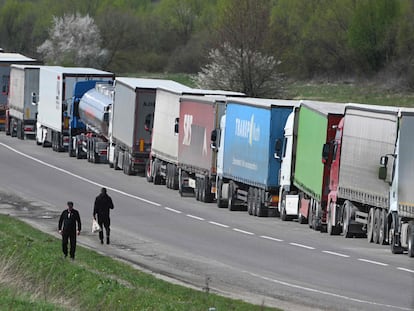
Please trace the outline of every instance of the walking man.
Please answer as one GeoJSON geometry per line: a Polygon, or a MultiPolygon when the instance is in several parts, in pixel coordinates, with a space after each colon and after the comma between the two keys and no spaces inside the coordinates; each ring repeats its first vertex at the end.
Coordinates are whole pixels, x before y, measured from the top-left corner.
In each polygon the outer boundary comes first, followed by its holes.
{"type": "Polygon", "coordinates": [[[68,254],[68,239],[70,242],[70,250],[69,254],[71,259],[74,260],[75,256],[76,246],[76,236],[80,234],[81,228],[81,221],[79,212],[73,208],[73,202],[69,201],[67,204],[67,208],[61,214],[58,225],[58,230],[62,237],[62,250],[65,257],[66,258],[68,254]]]}
{"type": "Polygon", "coordinates": [[[106,243],[109,244],[110,242],[110,209],[114,209],[113,202],[111,198],[107,193],[106,188],[102,188],[101,193],[97,196],[95,200],[93,213],[93,217],[96,221],[96,215],[97,217],[97,221],[101,229],[99,232],[99,237],[102,245],[104,240],[103,228],[105,228],[106,234],[106,243]]]}

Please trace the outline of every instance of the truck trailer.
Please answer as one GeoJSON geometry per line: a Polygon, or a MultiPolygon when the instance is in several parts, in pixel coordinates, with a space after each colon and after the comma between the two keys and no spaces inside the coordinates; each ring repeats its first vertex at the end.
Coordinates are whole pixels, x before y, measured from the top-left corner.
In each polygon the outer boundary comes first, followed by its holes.
{"type": "Polygon", "coordinates": [[[113,73],[103,71],[91,68],[51,66],[40,67],[39,78],[39,92],[38,111],[36,127],[36,143],[45,147],[51,147],[55,151],[68,151],[69,145],[69,125],[70,113],[69,109],[73,94],[75,85],[77,82],[85,80],[94,80],[111,81],[115,78],[113,73]]]}
{"type": "Polygon", "coordinates": [[[140,173],[145,173],[145,169],[148,162],[151,147],[153,131],[154,115],[157,93],[157,88],[167,88],[190,89],[176,82],[170,80],[118,77],[115,81],[115,93],[112,120],[111,123],[111,135],[108,156],[109,163],[115,170],[122,169],[124,173],[128,175],[140,173]]]}
{"type": "Polygon", "coordinates": [[[12,64],[10,67],[10,86],[8,97],[8,108],[6,112],[6,134],[21,139],[27,138],[31,139],[35,139],[35,132],[37,112],[37,106],[32,104],[35,101],[39,91],[39,76],[40,66],[36,65],[22,65],[12,64]]]}
{"type": "MultiPolygon", "coordinates": [[[[394,154],[399,124],[399,114],[400,108],[368,105],[348,104],[345,109],[345,114],[338,126],[335,140],[329,143],[324,147],[323,158],[333,158],[332,162],[328,201],[328,222],[333,228],[334,233],[342,233],[346,238],[354,236],[367,236],[368,241],[383,244],[388,243],[386,220],[389,213],[389,185],[378,178],[378,162],[381,156],[394,154]]],[[[391,172],[392,166],[388,166],[387,176],[392,176],[391,172]]]]}
{"type": "MultiPolygon", "coordinates": [[[[178,152],[178,174],[179,178],[178,185],[180,195],[187,193],[194,193],[196,200],[208,203],[213,201],[215,191],[216,175],[217,154],[211,147],[211,134],[216,138],[219,127],[221,118],[224,114],[225,108],[225,97],[217,96],[185,96],[180,99],[180,107],[178,131],[178,139],[179,143],[178,152]]],[[[172,184],[169,188],[173,188],[172,184]]]]}
{"type": "Polygon", "coordinates": [[[280,176],[280,171],[282,156],[283,134],[285,125],[288,117],[295,108],[299,105],[298,101],[264,99],[252,98],[232,98],[226,100],[226,111],[220,122],[220,134],[211,138],[216,138],[215,144],[217,152],[217,158],[216,199],[218,207],[227,207],[230,211],[246,207],[249,215],[262,216],[276,216],[279,198],[280,176]]]}
{"type": "Polygon", "coordinates": [[[299,223],[309,223],[310,228],[326,231],[327,198],[329,193],[329,177],[331,162],[331,157],[321,162],[321,151],[325,143],[334,140],[337,126],[343,116],[345,104],[311,101],[301,101],[300,106],[289,117],[285,127],[285,140],[281,172],[280,200],[278,207],[282,221],[298,218],[299,223]]]}
{"type": "MultiPolygon", "coordinates": [[[[399,111],[397,133],[394,152],[390,154],[384,154],[380,160],[379,178],[386,182],[386,186],[390,185],[389,189],[388,210],[389,210],[385,224],[385,234],[391,247],[392,254],[401,253],[406,250],[409,257],[414,257],[414,159],[414,145],[413,141],[414,125],[414,109],[409,110],[404,108],[399,111]],[[389,167],[392,169],[391,175],[388,175],[389,167]]],[[[374,212],[374,224],[376,223],[375,218],[379,215],[374,212]]]]}
{"type": "Polygon", "coordinates": [[[89,162],[98,163],[107,163],[107,152],[109,140],[109,122],[113,102],[114,92],[113,81],[89,80],[77,82],[74,89],[74,95],[71,102],[69,130],[70,142],[68,150],[70,156],[76,157],[77,159],[86,158],[89,162]]]}
{"type": "Polygon", "coordinates": [[[154,129],[152,133],[152,142],[150,158],[147,173],[147,180],[151,181],[155,184],[164,184],[170,189],[179,190],[178,165],[178,150],[179,146],[178,135],[178,125],[180,121],[180,98],[187,95],[202,96],[208,95],[221,96],[244,96],[244,93],[218,90],[213,90],[193,89],[182,85],[178,87],[169,88],[161,87],[157,89],[154,118],[154,129]]]}
{"type": "Polygon", "coordinates": [[[10,87],[10,73],[12,64],[27,64],[38,65],[41,63],[35,59],[30,58],[18,53],[6,53],[0,50],[0,131],[5,130],[6,122],[6,113],[8,105],[8,98],[10,87]]]}

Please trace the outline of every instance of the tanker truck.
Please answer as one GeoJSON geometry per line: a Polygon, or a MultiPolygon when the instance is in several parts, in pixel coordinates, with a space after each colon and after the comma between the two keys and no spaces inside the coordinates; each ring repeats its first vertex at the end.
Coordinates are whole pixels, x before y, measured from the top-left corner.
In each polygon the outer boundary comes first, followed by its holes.
{"type": "Polygon", "coordinates": [[[279,200],[280,174],[280,169],[282,157],[283,131],[288,117],[295,108],[299,106],[299,101],[250,98],[228,98],[226,102],[226,110],[220,121],[220,127],[217,135],[212,135],[213,142],[217,155],[216,191],[215,196],[218,207],[226,207],[230,210],[246,209],[250,215],[261,216],[277,216],[277,208],[279,200]]]}
{"type": "Polygon", "coordinates": [[[21,139],[27,138],[34,139],[35,134],[35,130],[37,110],[37,106],[32,104],[38,95],[39,87],[39,75],[40,65],[28,65],[12,64],[10,67],[10,87],[8,97],[8,109],[6,112],[6,134],[21,139]]]}
{"type": "Polygon", "coordinates": [[[40,68],[39,77],[39,90],[38,111],[36,127],[36,143],[45,147],[52,147],[53,150],[59,152],[64,151],[68,151],[69,145],[69,126],[70,112],[68,109],[72,100],[75,84],[80,81],[89,80],[94,80],[111,81],[115,78],[113,73],[103,71],[91,68],[51,66],[45,66],[40,68]]]}
{"type": "MultiPolygon", "coordinates": [[[[409,110],[404,108],[399,111],[398,125],[394,153],[382,155],[380,159],[379,178],[384,181],[386,186],[389,187],[388,208],[388,212],[385,224],[385,237],[387,237],[391,248],[391,252],[395,254],[407,251],[409,257],[414,257],[414,159],[414,143],[413,139],[414,127],[414,109],[409,110]],[[390,175],[388,173],[390,167],[392,171],[390,175]]],[[[376,230],[375,223],[378,223],[378,218],[375,222],[375,211],[374,213],[374,230],[376,230]]]]}
{"type": "MultiPolygon", "coordinates": [[[[348,104],[345,109],[345,113],[337,128],[335,140],[326,144],[323,149],[322,155],[323,159],[332,158],[332,163],[329,188],[330,192],[328,196],[328,226],[332,227],[332,234],[338,234],[342,232],[344,237],[366,236],[369,242],[384,244],[389,242],[388,232],[391,218],[394,214],[390,213],[390,192],[389,185],[378,178],[378,161],[382,156],[393,155],[397,152],[395,144],[398,140],[399,128],[406,122],[401,122],[401,108],[369,105],[348,104]]],[[[390,179],[393,175],[392,170],[398,161],[391,165],[385,165],[382,169],[382,176],[387,175],[390,179]]],[[[405,180],[409,185],[398,184],[398,177],[394,180],[405,192],[413,180],[405,180]]],[[[412,141],[408,143],[402,135],[404,147],[412,151],[412,141]]],[[[392,194],[394,205],[397,192],[392,194]]],[[[403,195],[400,199],[407,199],[403,195]]],[[[411,121],[408,117],[407,123],[411,121]]],[[[411,175],[412,171],[406,173],[411,175]]]]}
{"type": "Polygon", "coordinates": [[[113,99],[114,90],[112,81],[89,80],[77,82],[74,89],[74,94],[70,109],[70,121],[69,130],[70,142],[68,150],[70,156],[78,159],[87,158],[89,162],[98,163],[106,163],[107,159],[107,151],[109,139],[109,122],[113,99]]]}
{"type": "Polygon", "coordinates": [[[336,128],[343,115],[345,105],[338,103],[311,101],[301,101],[300,106],[289,116],[284,130],[285,140],[281,171],[280,201],[278,207],[282,221],[298,218],[299,223],[309,223],[310,227],[316,230],[326,231],[327,198],[329,193],[329,175],[332,159],[328,157],[325,161],[321,161],[321,149],[324,144],[331,141],[335,138],[336,128]]]}

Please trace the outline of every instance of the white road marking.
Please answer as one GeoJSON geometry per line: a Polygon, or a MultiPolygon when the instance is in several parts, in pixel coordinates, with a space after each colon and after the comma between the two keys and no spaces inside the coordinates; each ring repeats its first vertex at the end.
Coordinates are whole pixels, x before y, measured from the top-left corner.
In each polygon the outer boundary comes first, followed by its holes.
{"type": "Polygon", "coordinates": [[[388,264],[375,261],[364,259],[359,258],[358,260],[360,261],[369,263],[383,266],[388,266],[388,264]]]}
{"type": "Polygon", "coordinates": [[[249,235],[256,235],[252,232],[251,232],[235,228],[233,228],[234,231],[249,235]]]}
{"type": "Polygon", "coordinates": [[[283,242],[283,240],[267,236],[263,236],[263,235],[259,237],[270,240],[279,242],[283,242]]]}
{"type": "Polygon", "coordinates": [[[163,208],[165,209],[172,212],[179,214],[183,213],[182,212],[178,210],[172,208],[166,207],[163,208]]]}
{"type": "Polygon", "coordinates": [[[347,258],[351,256],[335,252],[329,251],[321,251],[324,253],[333,255],[341,257],[344,257],[347,258]]]}
{"type": "Polygon", "coordinates": [[[161,206],[161,204],[139,197],[111,187],[93,181],[75,174],[58,167],[47,163],[17,150],[3,143],[0,143],[0,145],[1,145],[14,152],[43,165],[54,169],[71,176],[91,184],[95,185],[99,187],[104,187],[110,190],[131,198],[136,199],[149,204],[157,206],[161,206]]]}
{"type": "Polygon", "coordinates": [[[404,271],[412,273],[414,273],[414,270],[412,270],[405,268],[401,267],[397,267],[398,270],[404,271]]]}
{"type": "Polygon", "coordinates": [[[226,228],[229,228],[229,226],[224,224],[218,223],[213,221],[209,221],[209,223],[214,225],[226,228]]]}
{"type": "Polygon", "coordinates": [[[334,293],[313,288],[303,286],[294,284],[279,280],[270,278],[246,271],[241,271],[252,276],[284,286],[298,289],[319,294],[338,298],[359,303],[390,308],[401,310],[408,310],[406,311],[412,310],[411,308],[399,307],[400,306],[388,305],[379,303],[372,301],[364,300],[334,293]]]}
{"type": "Polygon", "coordinates": [[[206,220],[205,219],[194,215],[189,214],[185,215],[187,216],[194,219],[202,221],[206,220]]]}
{"type": "Polygon", "coordinates": [[[316,248],[309,246],[305,245],[296,243],[289,243],[290,245],[300,247],[302,248],[314,250],[316,248]]]}

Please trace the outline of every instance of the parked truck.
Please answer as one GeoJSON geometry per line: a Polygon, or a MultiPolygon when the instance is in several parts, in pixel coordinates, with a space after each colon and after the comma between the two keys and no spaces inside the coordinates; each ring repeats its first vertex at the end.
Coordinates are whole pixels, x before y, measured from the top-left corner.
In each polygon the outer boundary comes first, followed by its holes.
{"type": "Polygon", "coordinates": [[[151,149],[152,132],[154,120],[154,112],[157,94],[156,91],[158,87],[167,88],[179,88],[190,89],[176,82],[170,80],[118,77],[115,81],[115,92],[113,112],[111,126],[111,136],[108,154],[109,160],[109,164],[115,169],[122,169],[124,173],[128,175],[140,173],[145,171],[151,149]]]}
{"type": "Polygon", "coordinates": [[[36,127],[36,143],[45,147],[51,146],[54,151],[68,151],[69,143],[69,126],[70,112],[68,109],[74,91],[74,87],[77,82],[85,80],[94,80],[111,81],[115,78],[113,73],[103,71],[91,68],[51,66],[40,67],[39,78],[39,92],[38,111],[36,127]]]}
{"type": "Polygon", "coordinates": [[[221,96],[244,96],[244,94],[237,92],[214,90],[193,89],[182,85],[168,88],[163,87],[157,88],[154,118],[154,129],[152,133],[152,142],[150,158],[147,168],[147,180],[151,181],[155,184],[164,184],[169,188],[176,190],[179,188],[178,167],[178,152],[179,144],[177,131],[180,120],[179,116],[180,112],[180,98],[187,95],[202,96],[208,95],[221,96]]]}
{"type": "Polygon", "coordinates": [[[300,105],[288,118],[285,128],[285,140],[281,173],[280,201],[278,207],[282,221],[297,217],[300,223],[308,222],[310,227],[316,230],[326,231],[327,200],[329,192],[329,177],[332,159],[328,158],[321,162],[321,151],[324,144],[334,140],[337,126],[343,116],[345,104],[311,101],[301,101],[300,105]]]}
{"type": "Polygon", "coordinates": [[[35,139],[35,132],[37,112],[37,106],[32,104],[35,101],[39,91],[39,75],[40,67],[37,65],[22,65],[12,64],[10,67],[10,82],[8,98],[8,108],[6,112],[6,134],[21,139],[27,138],[31,139],[35,139]]]}
{"type": "MultiPolygon", "coordinates": [[[[180,195],[187,193],[194,193],[196,200],[204,202],[212,202],[216,191],[216,175],[217,153],[213,151],[210,145],[211,141],[211,132],[216,138],[219,128],[221,117],[224,115],[226,98],[221,96],[185,96],[180,99],[178,134],[179,147],[178,148],[178,186],[180,195]]],[[[168,187],[173,188],[173,184],[168,187]]]]}
{"type": "Polygon", "coordinates": [[[246,208],[249,214],[257,216],[276,216],[279,196],[281,159],[282,159],[283,132],[288,117],[298,105],[299,101],[278,100],[251,98],[245,98],[235,99],[227,99],[225,115],[221,119],[220,124],[219,135],[213,135],[213,144],[216,148],[217,154],[216,200],[218,207],[226,207],[230,210],[246,208]]]}
{"type": "MultiPolygon", "coordinates": [[[[379,179],[386,181],[386,186],[390,185],[389,190],[388,212],[385,224],[386,228],[385,234],[391,247],[392,253],[401,253],[407,249],[409,257],[414,257],[414,159],[414,145],[413,141],[414,125],[414,109],[401,109],[398,116],[398,126],[394,152],[390,154],[385,154],[381,156],[379,174],[379,179]],[[388,175],[389,168],[391,168],[391,175],[388,175]]],[[[375,223],[375,212],[374,214],[374,225],[375,223]]]]}
{"type": "Polygon", "coordinates": [[[10,86],[10,66],[13,64],[30,64],[37,65],[41,63],[35,59],[30,58],[18,53],[7,53],[0,49],[0,131],[5,130],[6,120],[6,113],[8,105],[8,97],[10,86]]]}
{"type": "MultiPolygon", "coordinates": [[[[398,134],[400,109],[396,107],[388,107],[365,105],[350,104],[346,106],[344,117],[338,125],[335,140],[325,145],[323,152],[323,158],[333,158],[332,164],[328,200],[328,224],[333,227],[332,232],[337,234],[342,232],[346,238],[354,236],[367,236],[368,241],[383,244],[388,243],[387,230],[387,218],[389,221],[389,185],[378,178],[378,162],[381,156],[394,154],[398,134]]],[[[387,176],[392,176],[392,166],[387,166],[387,176]]]]}
{"type": "Polygon", "coordinates": [[[107,152],[109,140],[109,123],[113,100],[114,92],[113,81],[89,80],[77,82],[74,89],[74,95],[70,105],[69,139],[70,143],[68,148],[69,156],[79,159],[83,158],[87,158],[89,162],[98,163],[107,163],[107,152]]]}

